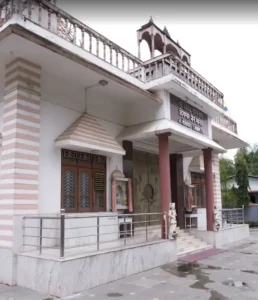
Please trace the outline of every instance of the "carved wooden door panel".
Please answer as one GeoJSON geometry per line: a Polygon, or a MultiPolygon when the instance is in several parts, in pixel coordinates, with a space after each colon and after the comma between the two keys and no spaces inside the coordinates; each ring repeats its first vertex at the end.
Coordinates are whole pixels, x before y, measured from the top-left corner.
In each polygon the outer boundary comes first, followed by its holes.
{"type": "MultiPolygon", "coordinates": [[[[153,154],[148,153],[134,150],[134,199],[134,209],[135,213],[155,213],[160,212],[159,189],[159,173],[158,156],[153,154]]],[[[155,225],[156,222],[150,222],[159,219],[157,215],[152,216],[148,217],[148,221],[155,225]]],[[[138,220],[146,221],[139,217],[138,220]]],[[[157,221],[156,225],[158,225],[157,221]]]]}
{"type": "MultiPolygon", "coordinates": [[[[149,212],[152,213],[159,213],[160,211],[160,194],[159,173],[159,166],[158,155],[153,154],[149,154],[148,157],[148,180],[153,189],[153,192],[152,197],[149,198],[149,212]]],[[[152,225],[159,225],[160,219],[158,215],[151,215],[149,219],[155,221],[150,223],[152,225]]]]}

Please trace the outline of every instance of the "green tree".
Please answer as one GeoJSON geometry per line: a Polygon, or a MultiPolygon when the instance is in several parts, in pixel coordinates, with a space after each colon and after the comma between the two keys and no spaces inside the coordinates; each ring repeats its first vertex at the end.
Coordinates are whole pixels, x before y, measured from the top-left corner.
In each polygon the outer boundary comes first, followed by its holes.
{"type": "Polygon", "coordinates": [[[235,168],[233,160],[231,160],[222,156],[219,161],[220,167],[220,178],[222,182],[226,181],[228,178],[235,175],[235,168]]]}
{"type": "Polygon", "coordinates": [[[256,144],[251,147],[246,148],[242,148],[237,151],[236,157],[240,155],[242,155],[244,158],[247,164],[248,168],[248,174],[253,176],[258,175],[258,144],[257,146],[256,144]]]}
{"type": "Polygon", "coordinates": [[[242,152],[238,152],[235,157],[235,178],[237,186],[238,186],[236,190],[237,200],[238,205],[248,204],[250,200],[249,193],[248,195],[249,185],[249,179],[248,177],[249,173],[247,161],[245,155],[246,154],[242,152]]]}
{"type": "Polygon", "coordinates": [[[235,168],[234,163],[233,161],[222,156],[219,161],[220,165],[220,174],[221,188],[222,202],[223,206],[228,207],[233,207],[237,205],[236,196],[235,192],[232,192],[230,188],[228,186],[228,180],[230,177],[235,175],[235,168]]]}
{"type": "Polygon", "coordinates": [[[233,187],[227,190],[222,197],[222,201],[223,207],[227,208],[233,207],[237,207],[238,205],[238,199],[237,188],[233,187]]]}

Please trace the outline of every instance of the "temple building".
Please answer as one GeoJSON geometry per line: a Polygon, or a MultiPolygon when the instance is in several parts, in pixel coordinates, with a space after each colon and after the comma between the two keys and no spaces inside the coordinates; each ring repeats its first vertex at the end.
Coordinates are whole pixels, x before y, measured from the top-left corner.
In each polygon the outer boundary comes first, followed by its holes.
{"type": "Polygon", "coordinates": [[[229,228],[223,224],[220,186],[219,155],[230,149],[248,146],[246,142],[238,135],[236,122],[225,113],[224,106],[224,94],[191,67],[191,55],[179,43],[174,41],[167,28],[161,29],[151,19],[137,31],[138,58],[61,9],[55,1],[2,0],[0,6],[1,11],[0,28],[0,130],[1,136],[0,185],[0,283],[23,286],[47,294],[63,297],[176,260],[178,256],[189,252],[221,246],[246,237],[249,233],[248,225],[238,224],[229,228]],[[141,60],[141,43],[144,39],[148,43],[151,58],[146,61],[141,60]],[[161,54],[155,57],[155,50],[161,54]],[[177,225],[171,231],[172,223],[177,225]]]}

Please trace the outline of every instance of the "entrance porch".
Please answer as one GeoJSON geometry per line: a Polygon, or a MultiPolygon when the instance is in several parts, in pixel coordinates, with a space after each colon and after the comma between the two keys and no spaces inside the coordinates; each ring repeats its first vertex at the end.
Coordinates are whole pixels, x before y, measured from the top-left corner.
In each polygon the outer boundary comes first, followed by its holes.
{"type": "MultiPolygon", "coordinates": [[[[132,153],[131,158],[132,164],[128,168],[128,158],[124,158],[124,166],[127,165],[126,172],[132,176],[134,184],[133,189],[134,211],[149,212],[155,210],[168,211],[171,202],[176,204],[177,220],[178,226],[182,229],[189,227],[190,221],[194,221],[189,216],[195,216],[194,225],[208,231],[214,231],[214,181],[214,177],[219,176],[218,153],[223,151],[224,149],[212,140],[195,132],[192,133],[174,122],[165,119],[157,121],[146,123],[139,125],[128,127],[118,135],[118,139],[126,140],[127,146],[126,151],[132,153]],[[192,173],[190,168],[190,164],[194,156],[199,156],[203,155],[204,166],[203,179],[203,188],[202,203],[198,203],[196,199],[199,190],[192,185],[192,173]],[[213,170],[213,165],[216,161],[216,170],[213,170]]],[[[221,205],[221,198],[219,194],[217,201],[221,205]]]]}

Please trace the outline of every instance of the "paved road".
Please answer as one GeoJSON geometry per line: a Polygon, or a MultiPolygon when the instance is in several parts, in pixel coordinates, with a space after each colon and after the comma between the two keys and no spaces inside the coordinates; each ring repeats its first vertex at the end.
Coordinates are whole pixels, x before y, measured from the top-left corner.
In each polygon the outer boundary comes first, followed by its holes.
{"type": "MultiPolygon", "coordinates": [[[[129,300],[160,300],[177,299],[184,300],[188,299],[217,300],[244,300],[258,299],[258,231],[253,231],[249,239],[235,245],[226,252],[201,260],[197,263],[193,264],[173,263],[105,285],[74,296],[66,299],[87,300],[110,300],[114,299],[129,300]]],[[[50,300],[55,298],[43,296],[31,291],[17,287],[0,286],[0,300],[50,300]]]]}

